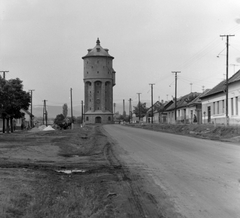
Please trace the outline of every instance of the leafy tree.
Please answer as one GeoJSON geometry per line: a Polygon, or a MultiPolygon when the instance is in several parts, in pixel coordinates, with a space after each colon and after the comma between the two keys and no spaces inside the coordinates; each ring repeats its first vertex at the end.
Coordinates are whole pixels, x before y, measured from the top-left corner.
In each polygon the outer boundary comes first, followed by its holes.
{"type": "Polygon", "coordinates": [[[55,124],[60,125],[65,122],[65,118],[63,114],[58,114],[60,115],[57,115],[54,121],[55,124]]]}
{"type": "Polygon", "coordinates": [[[139,102],[137,106],[132,106],[134,107],[133,112],[135,115],[136,113],[136,117],[139,117],[139,109],[140,111],[140,116],[141,118],[145,116],[148,109],[146,106],[146,103],[143,103],[139,102]]]}
{"type": "Polygon", "coordinates": [[[31,101],[31,97],[29,93],[23,90],[23,86],[22,81],[18,78],[14,79],[6,80],[1,77],[0,78],[0,103],[1,101],[0,107],[0,111],[2,116],[3,122],[3,132],[5,132],[5,120],[7,120],[7,131],[9,131],[9,122],[10,120],[11,128],[12,133],[13,131],[13,118],[17,119],[22,117],[24,115],[19,111],[22,109],[28,110],[31,101]]]}
{"type": "Polygon", "coordinates": [[[65,119],[67,117],[68,111],[68,105],[65,103],[62,108],[63,108],[63,113],[62,113],[65,119]]]}

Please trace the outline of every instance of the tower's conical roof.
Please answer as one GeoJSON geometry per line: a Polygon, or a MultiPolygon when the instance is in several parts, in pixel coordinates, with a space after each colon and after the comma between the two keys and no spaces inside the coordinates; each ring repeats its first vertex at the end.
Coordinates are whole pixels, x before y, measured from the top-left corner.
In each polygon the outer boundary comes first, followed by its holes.
{"type": "Polygon", "coordinates": [[[92,49],[88,49],[88,54],[82,57],[83,59],[87,57],[95,57],[99,56],[104,57],[108,57],[113,59],[115,57],[113,57],[108,53],[108,49],[105,49],[101,47],[99,37],[96,42],[96,46],[92,49]]]}

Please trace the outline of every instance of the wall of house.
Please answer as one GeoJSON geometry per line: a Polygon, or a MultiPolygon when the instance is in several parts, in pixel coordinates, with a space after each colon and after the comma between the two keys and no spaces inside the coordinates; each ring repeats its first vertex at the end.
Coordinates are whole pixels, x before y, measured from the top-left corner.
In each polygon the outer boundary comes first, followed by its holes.
{"type": "MultiPolygon", "coordinates": [[[[226,95],[225,93],[221,93],[216,95],[208,97],[209,98],[202,99],[202,122],[204,123],[225,124],[226,124],[226,95]],[[210,117],[209,115],[209,108],[211,112],[210,117]]],[[[240,105],[240,82],[236,82],[238,83],[231,84],[229,85],[228,100],[228,106],[229,124],[232,125],[240,125],[240,113],[239,109],[240,105]]]]}

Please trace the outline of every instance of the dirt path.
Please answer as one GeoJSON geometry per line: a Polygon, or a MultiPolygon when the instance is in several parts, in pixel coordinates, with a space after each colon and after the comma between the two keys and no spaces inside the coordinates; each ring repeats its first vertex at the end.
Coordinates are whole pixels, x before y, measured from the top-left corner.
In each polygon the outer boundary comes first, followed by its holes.
{"type": "Polygon", "coordinates": [[[90,126],[84,129],[77,129],[65,131],[33,132],[22,132],[0,135],[0,218],[18,217],[31,218],[47,217],[51,218],[94,217],[163,217],[155,199],[153,193],[149,192],[145,186],[145,180],[137,170],[130,170],[128,166],[124,165],[118,157],[120,150],[114,149],[114,144],[109,143],[108,137],[102,133],[101,127],[90,126]]]}

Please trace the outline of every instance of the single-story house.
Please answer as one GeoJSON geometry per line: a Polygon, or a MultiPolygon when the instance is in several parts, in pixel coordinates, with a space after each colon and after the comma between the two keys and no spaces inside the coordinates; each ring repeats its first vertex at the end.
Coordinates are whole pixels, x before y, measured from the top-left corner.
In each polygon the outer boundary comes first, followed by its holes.
{"type": "Polygon", "coordinates": [[[202,106],[202,122],[204,123],[225,124],[229,123],[231,125],[239,125],[240,123],[239,103],[240,99],[240,70],[239,69],[233,76],[228,79],[228,103],[226,106],[226,80],[222,81],[209,91],[205,95],[201,96],[202,106]],[[227,122],[226,109],[228,109],[228,120],[227,122]]]}
{"type": "Polygon", "coordinates": [[[167,117],[167,122],[170,123],[201,123],[201,101],[199,98],[201,95],[201,93],[193,92],[190,93],[177,99],[176,108],[176,121],[175,118],[175,103],[174,99],[173,102],[167,109],[166,107],[167,117]]]}

